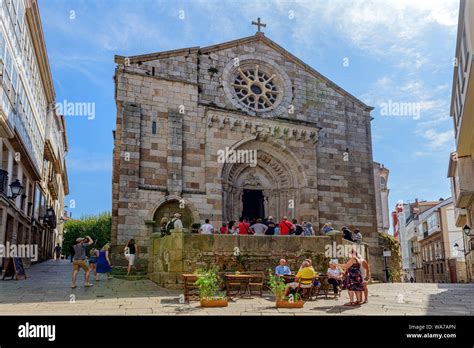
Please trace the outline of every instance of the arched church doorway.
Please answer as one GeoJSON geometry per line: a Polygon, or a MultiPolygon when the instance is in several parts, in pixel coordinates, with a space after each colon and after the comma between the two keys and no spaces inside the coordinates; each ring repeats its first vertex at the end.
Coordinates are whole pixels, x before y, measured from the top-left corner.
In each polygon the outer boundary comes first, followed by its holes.
{"type": "Polygon", "coordinates": [[[307,188],[307,182],[303,167],[293,154],[281,144],[275,141],[263,141],[256,139],[252,139],[240,143],[233,148],[237,151],[256,151],[257,161],[252,163],[224,163],[221,174],[223,189],[222,197],[223,201],[223,221],[235,220],[240,217],[257,218],[264,218],[270,215],[279,220],[284,216],[291,218],[311,218],[312,222],[316,221],[307,203],[302,198],[302,188],[307,188]]]}
{"type": "Polygon", "coordinates": [[[265,218],[266,216],[265,214],[263,190],[253,189],[244,189],[243,191],[242,202],[243,208],[241,216],[249,218],[249,220],[260,218],[265,218]]]}

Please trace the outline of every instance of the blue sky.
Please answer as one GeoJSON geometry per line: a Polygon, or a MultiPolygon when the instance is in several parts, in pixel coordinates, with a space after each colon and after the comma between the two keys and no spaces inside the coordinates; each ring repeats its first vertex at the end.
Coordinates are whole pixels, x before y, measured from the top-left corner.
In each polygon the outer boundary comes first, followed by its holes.
{"type": "Polygon", "coordinates": [[[68,171],[70,183],[70,200],[74,200],[73,217],[111,210],[112,131],[115,127],[114,74],[113,55],[135,55],[192,46],[204,46],[252,35],[257,29],[249,24],[259,16],[268,25],[263,30],[267,36],[363,101],[374,107],[372,127],[374,159],[389,168],[390,208],[399,200],[436,199],[450,196],[449,182],[446,177],[449,154],[454,148],[454,134],[449,109],[459,1],[412,0],[346,1],[342,0],[320,1],[221,1],[81,0],[40,0],[40,9],[53,78],[58,102],[95,102],[95,118],[72,116],[66,118],[69,138],[68,171]],[[420,116],[381,115],[381,107],[390,101],[397,103],[415,103],[420,109],[420,116]]]}

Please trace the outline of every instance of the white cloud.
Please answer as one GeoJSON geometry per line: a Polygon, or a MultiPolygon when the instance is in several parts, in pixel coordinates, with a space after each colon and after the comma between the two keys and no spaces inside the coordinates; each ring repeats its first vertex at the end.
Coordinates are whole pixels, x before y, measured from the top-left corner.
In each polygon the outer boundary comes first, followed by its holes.
{"type": "Polygon", "coordinates": [[[454,137],[453,130],[443,131],[439,131],[433,128],[428,129],[416,131],[424,139],[428,140],[427,144],[428,148],[432,150],[436,150],[445,149],[450,142],[454,142],[454,137]]]}

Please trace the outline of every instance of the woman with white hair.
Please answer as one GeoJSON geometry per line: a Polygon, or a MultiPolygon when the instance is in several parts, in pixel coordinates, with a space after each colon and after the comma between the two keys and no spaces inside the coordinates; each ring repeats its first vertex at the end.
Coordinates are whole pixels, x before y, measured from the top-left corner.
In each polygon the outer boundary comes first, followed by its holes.
{"type": "Polygon", "coordinates": [[[334,295],[334,299],[337,299],[337,296],[340,295],[339,290],[339,288],[342,284],[342,279],[343,275],[339,267],[338,268],[337,260],[331,260],[329,263],[329,267],[327,271],[328,281],[328,283],[332,285],[333,287],[334,295]]]}

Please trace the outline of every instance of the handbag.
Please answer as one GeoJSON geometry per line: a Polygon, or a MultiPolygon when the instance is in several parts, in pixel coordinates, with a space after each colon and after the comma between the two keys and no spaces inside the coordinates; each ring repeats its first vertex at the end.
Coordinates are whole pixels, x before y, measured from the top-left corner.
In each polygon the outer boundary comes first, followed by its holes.
{"type": "Polygon", "coordinates": [[[128,247],[126,247],[124,251],[125,258],[128,260],[130,256],[130,248],[128,247]]]}

